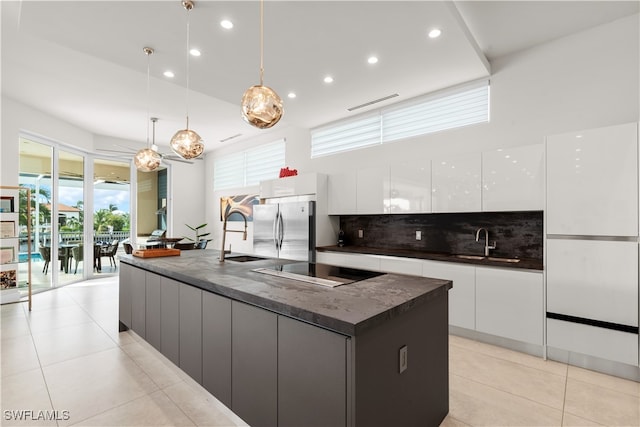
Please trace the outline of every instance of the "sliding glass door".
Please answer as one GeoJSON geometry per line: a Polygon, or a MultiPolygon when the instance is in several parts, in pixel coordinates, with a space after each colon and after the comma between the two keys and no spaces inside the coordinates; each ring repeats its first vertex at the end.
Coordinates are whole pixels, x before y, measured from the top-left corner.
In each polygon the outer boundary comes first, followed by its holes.
{"type": "MultiPolygon", "coordinates": [[[[118,273],[118,254],[123,251],[123,243],[130,239],[131,223],[130,196],[130,162],[101,158],[91,154],[59,146],[55,143],[37,138],[22,137],[20,141],[20,173],[19,184],[32,188],[32,199],[30,203],[32,214],[32,241],[21,244],[20,252],[27,253],[27,244],[32,246],[32,287],[36,291],[70,283],[99,275],[113,275],[118,273]]],[[[28,261],[25,256],[21,267],[26,270],[28,261]]]]}

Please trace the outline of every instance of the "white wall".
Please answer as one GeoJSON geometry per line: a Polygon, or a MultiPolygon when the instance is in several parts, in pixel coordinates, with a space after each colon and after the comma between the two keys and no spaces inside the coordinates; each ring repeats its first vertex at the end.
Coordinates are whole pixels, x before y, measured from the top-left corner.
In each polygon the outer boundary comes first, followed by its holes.
{"type": "Polygon", "coordinates": [[[63,121],[54,118],[38,110],[34,109],[7,97],[2,96],[0,160],[0,183],[4,185],[17,186],[19,175],[19,137],[21,132],[25,131],[37,136],[41,136],[61,144],[89,150],[93,147],[94,138],[92,134],[63,121]]]}

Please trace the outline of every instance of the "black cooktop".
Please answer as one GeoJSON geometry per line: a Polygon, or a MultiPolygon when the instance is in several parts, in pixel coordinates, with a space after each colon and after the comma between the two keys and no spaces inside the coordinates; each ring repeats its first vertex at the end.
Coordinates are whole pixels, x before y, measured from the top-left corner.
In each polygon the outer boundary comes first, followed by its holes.
{"type": "Polygon", "coordinates": [[[332,287],[351,283],[376,277],[386,273],[371,271],[314,263],[300,262],[289,264],[279,265],[267,268],[256,269],[253,271],[295,279],[308,278],[310,282],[332,287]]]}

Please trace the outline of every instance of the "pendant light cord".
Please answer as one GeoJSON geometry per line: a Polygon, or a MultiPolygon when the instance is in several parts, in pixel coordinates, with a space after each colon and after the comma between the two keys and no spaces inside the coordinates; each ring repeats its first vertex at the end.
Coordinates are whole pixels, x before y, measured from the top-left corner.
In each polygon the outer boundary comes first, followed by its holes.
{"type": "Polygon", "coordinates": [[[190,57],[189,59],[190,51],[190,11],[193,6],[186,3],[185,8],[187,11],[187,36],[186,38],[187,42],[187,46],[186,77],[186,129],[189,130],[189,94],[190,72],[190,57]]]}
{"type": "Polygon", "coordinates": [[[149,139],[149,131],[150,109],[150,55],[154,53],[154,49],[147,47],[142,49],[147,56],[147,85],[146,89],[147,105],[147,122],[146,120],[147,125],[146,134],[147,144],[147,148],[150,148],[149,139]]]}
{"type": "Polygon", "coordinates": [[[261,0],[260,5],[260,61],[260,85],[263,86],[263,77],[264,73],[263,60],[263,51],[264,43],[263,38],[264,38],[263,34],[264,8],[264,2],[265,1],[261,0]]]}

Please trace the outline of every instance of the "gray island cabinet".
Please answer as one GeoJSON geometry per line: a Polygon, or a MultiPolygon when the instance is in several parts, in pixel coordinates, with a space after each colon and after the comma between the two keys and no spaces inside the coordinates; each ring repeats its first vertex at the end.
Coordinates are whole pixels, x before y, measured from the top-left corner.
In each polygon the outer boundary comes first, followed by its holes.
{"type": "Polygon", "coordinates": [[[287,263],[283,260],[266,260],[247,263],[217,262],[217,251],[185,251],[178,257],[143,259],[126,255],[121,257],[119,318],[121,330],[132,329],[252,426],[438,426],[449,411],[447,294],[452,282],[444,280],[388,274],[331,289],[290,279],[256,273],[253,269],[287,263]]]}

